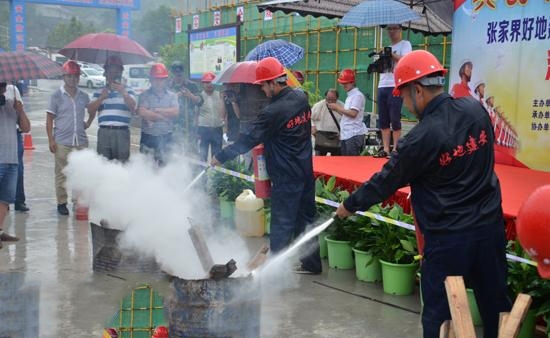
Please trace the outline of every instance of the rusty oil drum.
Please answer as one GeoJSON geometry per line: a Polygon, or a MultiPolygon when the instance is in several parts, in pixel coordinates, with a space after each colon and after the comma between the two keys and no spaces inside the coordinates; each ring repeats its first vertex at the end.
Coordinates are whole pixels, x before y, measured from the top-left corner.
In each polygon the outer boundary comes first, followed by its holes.
{"type": "Polygon", "coordinates": [[[161,273],[160,267],[153,257],[146,257],[130,250],[120,250],[117,239],[121,232],[120,230],[108,228],[96,224],[91,222],[92,243],[93,249],[93,271],[98,272],[140,273],[161,273]]]}
{"type": "Polygon", "coordinates": [[[261,299],[259,285],[250,278],[225,278],[217,280],[212,279],[192,280],[186,280],[171,276],[168,298],[168,306],[169,330],[171,338],[189,337],[228,338],[260,338],[261,299]]]}

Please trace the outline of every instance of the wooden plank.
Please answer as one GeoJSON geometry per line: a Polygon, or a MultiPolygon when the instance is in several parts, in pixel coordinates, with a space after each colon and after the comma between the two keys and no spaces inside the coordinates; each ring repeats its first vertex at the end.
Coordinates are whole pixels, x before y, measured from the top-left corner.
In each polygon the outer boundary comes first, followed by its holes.
{"type": "Polygon", "coordinates": [[[262,246],[255,255],[247,264],[247,269],[252,272],[260,266],[264,264],[267,259],[267,254],[269,250],[269,246],[267,244],[263,244],[262,246]]]}
{"type": "Polygon", "coordinates": [[[452,325],[452,320],[446,320],[441,326],[440,330],[440,334],[439,338],[455,338],[455,337],[452,325]]]}
{"type": "Polygon", "coordinates": [[[526,315],[532,300],[530,296],[525,294],[518,294],[512,309],[507,319],[505,320],[504,325],[499,332],[499,338],[515,338],[519,334],[520,326],[524,319],[526,315]]]}
{"type": "Polygon", "coordinates": [[[208,248],[204,235],[201,228],[194,223],[192,219],[188,218],[190,225],[188,232],[190,236],[192,242],[194,246],[204,271],[208,274],[214,265],[214,261],[208,248]]]}
{"type": "Polygon", "coordinates": [[[457,338],[475,338],[476,336],[467,296],[465,285],[462,276],[448,276],[445,281],[445,286],[452,319],[452,326],[454,333],[457,338]]]}
{"type": "Polygon", "coordinates": [[[501,312],[499,315],[499,330],[500,332],[503,328],[505,323],[508,318],[510,313],[508,312],[501,312]]]}

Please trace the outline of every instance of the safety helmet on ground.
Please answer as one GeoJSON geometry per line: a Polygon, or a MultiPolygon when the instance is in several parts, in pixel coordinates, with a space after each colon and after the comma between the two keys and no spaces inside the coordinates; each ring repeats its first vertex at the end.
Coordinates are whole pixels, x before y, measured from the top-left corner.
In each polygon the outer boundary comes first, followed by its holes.
{"type": "Polygon", "coordinates": [[[201,80],[202,83],[211,83],[214,79],[217,76],[213,73],[211,72],[207,72],[202,75],[201,80]]]}
{"type": "Polygon", "coordinates": [[[351,83],[355,83],[355,73],[352,69],[346,68],[347,69],[343,69],[339,74],[338,79],[337,81],[341,84],[351,83]]]}
{"type": "Polygon", "coordinates": [[[268,57],[259,61],[256,70],[256,80],[253,84],[260,84],[265,81],[273,80],[281,77],[286,76],[286,72],[283,66],[279,61],[279,60],[274,57],[268,57]]]}
{"type": "Polygon", "coordinates": [[[164,326],[159,326],[154,330],[153,335],[151,338],[167,338],[169,337],[168,333],[168,329],[164,326]]]}
{"type": "Polygon", "coordinates": [[[67,60],[63,65],[64,74],[67,75],[80,75],[80,66],[76,61],[72,60],[67,60]]]}
{"type": "Polygon", "coordinates": [[[516,223],[516,228],[519,240],[524,249],[537,261],[537,268],[541,278],[550,279],[550,208],[548,208],[550,201],[550,185],[545,185],[537,189],[525,200],[518,213],[516,223]]]}
{"type": "Polygon", "coordinates": [[[112,66],[118,66],[121,68],[123,68],[123,64],[122,60],[119,55],[109,55],[104,65],[104,69],[107,69],[107,67],[112,66]]]}
{"type": "Polygon", "coordinates": [[[164,64],[160,63],[157,63],[153,64],[150,70],[150,77],[153,78],[157,79],[168,78],[168,72],[164,64]]]}
{"type": "Polygon", "coordinates": [[[171,64],[170,69],[173,73],[183,73],[184,69],[183,63],[180,61],[175,61],[171,64]]]}
{"type": "Polygon", "coordinates": [[[403,56],[399,61],[394,69],[395,87],[393,94],[395,96],[400,96],[400,89],[411,82],[423,79],[422,81],[417,81],[422,84],[428,86],[436,85],[443,86],[445,82],[444,75],[447,71],[433,54],[424,50],[415,50],[403,56]],[[435,74],[438,73],[442,75],[431,78],[422,79],[435,74]]]}

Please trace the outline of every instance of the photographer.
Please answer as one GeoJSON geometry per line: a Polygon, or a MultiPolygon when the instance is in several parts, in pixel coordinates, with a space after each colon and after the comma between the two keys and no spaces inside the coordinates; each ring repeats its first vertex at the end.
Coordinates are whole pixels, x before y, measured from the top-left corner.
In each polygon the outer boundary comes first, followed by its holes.
{"type": "Polygon", "coordinates": [[[88,108],[90,114],[95,115],[96,111],[99,112],[98,117],[99,128],[98,133],[97,148],[97,152],[110,160],[118,160],[124,162],[128,160],[130,153],[130,134],[129,127],[131,116],[134,112],[136,108],[135,93],[126,90],[125,86],[121,82],[123,67],[122,60],[117,55],[111,55],[106,61],[104,66],[106,81],[106,85],[101,92],[96,92],[93,96],[95,100],[91,102],[88,108]]]}
{"type": "Polygon", "coordinates": [[[226,84],[226,90],[222,91],[221,95],[224,102],[223,108],[225,109],[226,123],[226,131],[228,142],[234,143],[238,137],[239,133],[240,121],[240,84],[226,84]]]}
{"type": "Polygon", "coordinates": [[[395,86],[393,69],[402,56],[406,55],[412,51],[412,47],[409,41],[402,39],[402,28],[398,25],[387,25],[387,31],[392,44],[391,49],[391,55],[392,65],[386,69],[383,69],[380,75],[380,80],[378,86],[378,93],[377,97],[380,128],[382,133],[383,149],[374,157],[388,157],[390,153],[390,140],[391,132],[393,129],[393,152],[397,151],[397,142],[401,135],[401,108],[404,101],[399,97],[395,97],[391,94],[395,86]]]}

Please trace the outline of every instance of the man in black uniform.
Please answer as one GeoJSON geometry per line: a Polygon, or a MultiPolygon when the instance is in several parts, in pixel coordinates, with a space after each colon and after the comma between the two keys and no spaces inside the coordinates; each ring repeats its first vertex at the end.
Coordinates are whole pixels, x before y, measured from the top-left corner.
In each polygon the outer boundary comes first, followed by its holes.
{"type": "MultiPolygon", "coordinates": [[[[306,226],[314,221],[315,213],[315,195],[312,161],[311,127],[310,123],[311,115],[309,104],[303,91],[287,87],[285,70],[279,61],[271,56],[259,62],[256,73],[257,84],[261,84],[262,89],[271,100],[270,104],[262,110],[247,134],[240,134],[238,140],[218,153],[212,160],[212,165],[217,165],[248,151],[260,143],[264,144],[267,170],[272,183],[271,194],[271,219],[270,250],[274,253],[281,251],[290,244],[293,239],[303,233],[306,226]]],[[[322,270],[317,241],[313,240],[307,245],[309,249],[307,254],[301,258],[301,266],[297,267],[297,272],[319,274],[322,270]]]]}
{"type": "Polygon", "coordinates": [[[454,99],[443,91],[445,69],[433,55],[423,50],[417,50],[402,57],[395,69],[396,94],[402,97],[407,108],[418,117],[419,123],[399,142],[398,153],[393,155],[380,172],[375,175],[338,207],[337,216],[346,217],[358,210],[366,210],[372,205],[385,200],[401,187],[410,184],[412,204],[418,225],[424,234],[425,246],[421,271],[422,294],[424,302],[422,318],[424,337],[439,337],[439,329],[444,320],[451,319],[444,283],[445,277],[454,275],[463,276],[466,283],[473,288],[484,325],[484,338],[497,337],[500,312],[509,311],[511,305],[506,295],[506,267],[504,222],[501,205],[501,192],[499,182],[494,170],[494,135],[488,115],[479,102],[469,98],[454,99]]]}

